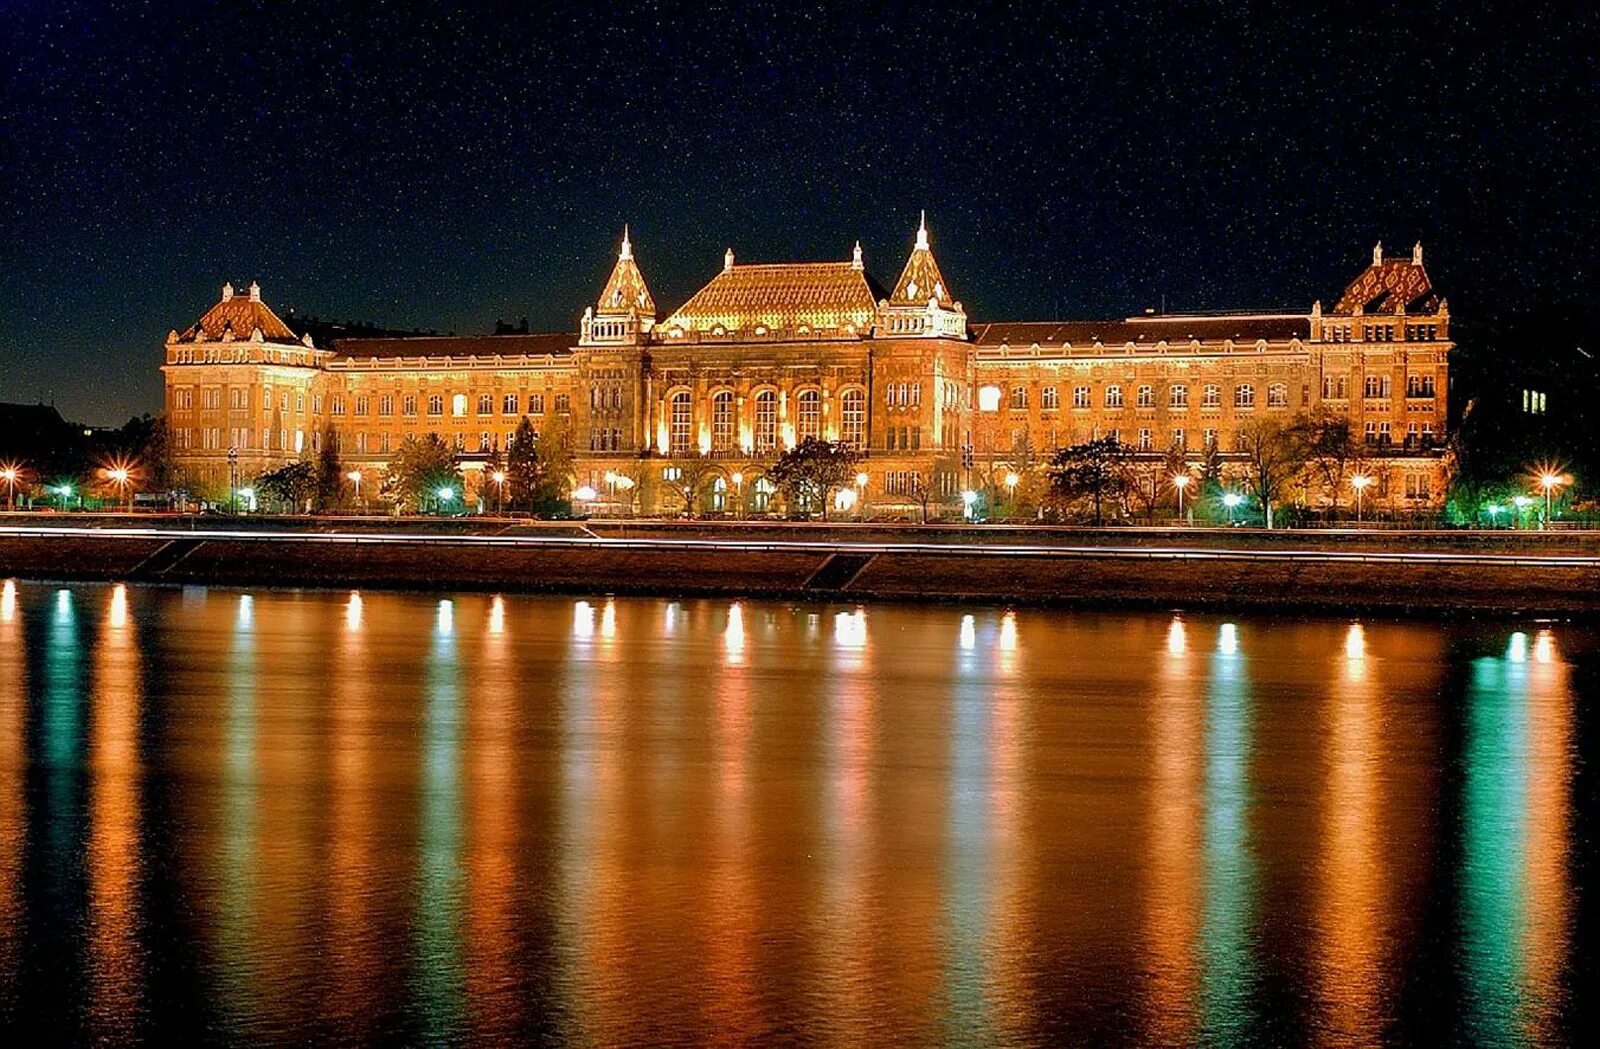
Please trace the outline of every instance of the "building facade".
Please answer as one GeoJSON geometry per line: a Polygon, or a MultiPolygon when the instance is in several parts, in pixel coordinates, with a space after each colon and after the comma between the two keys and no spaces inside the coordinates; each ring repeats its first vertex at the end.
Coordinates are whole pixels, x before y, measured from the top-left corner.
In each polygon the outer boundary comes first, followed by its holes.
{"type": "MultiPolygon", "coordinates": [[[[342,460],[377,484],[389,456],[406,438],[435,432],[454,447],[470,479],[527,416],[542,433],[561,427],[576,449],[574,485],[600,513],[774,513],[784,509],[765,472],[782,452],[809,436],[851,444],[863,453],[863,498],[873,513],[960,512],[962,491],[1038,468],[1054,448],[1111,435],[1153,461],[1230,459],[1251,419],[1331,414],[1350,421],[1372,505],[1425,511],[1442,501],[1450,342],[1448,307],[1428,281],[1420,245],[1398,260],[1374,248],[1372,262],[1327,310],[1318,302],[1302,313],[1153,314],[1106,321],[970,323],[937,264],[924,221],[896,283],[881,287],[866,271],[859,243],[848,261],[749,265],[727,252],[722,270],[678,308],[662,317],[625,231],[613,273],[573,333],[338,339],[326,348],[290,328],[263,302],[257,285],[241,296],[225,285],[221,300],[188,329],[168,335],[165,360],[166,406],[178,458],[199,491],[213,499],[267,469],[314,453],[328,425],[336,432],[342,460]]],[[[1298,497],[1317,504],[1334,497],[1307,487],[1298,497]]]]}

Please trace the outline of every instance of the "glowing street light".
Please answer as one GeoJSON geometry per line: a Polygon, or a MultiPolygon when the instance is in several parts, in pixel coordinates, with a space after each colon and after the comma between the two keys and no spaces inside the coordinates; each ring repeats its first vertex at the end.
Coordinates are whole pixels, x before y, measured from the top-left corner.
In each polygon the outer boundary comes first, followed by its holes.
{"type": "Polygon", "coordinates": [[[16,485],[21,473],[20,469],[16,465],[6,464],[0,471],[0,478],[6,482],[8,487],[8,509],[15,510],[15,493],[16,485]]]}
{"type": "Polygon", "coordinates": [[[1186,489],[1192,481],[1191,475],[1186,473],[1172,475],[1171,482],[1177,493],[1177,507],[1179,519],[1184,516],[1184,497],[1186,489]]]}
{"type": "Polygon", "coordinates": [[[742,490],[744,479],[742,472],[736,471],[731,476],[731,480],[735,488],[736,509],[735,510],[736,517],[742,516],[743,506],[742,490]]]}
{"type": "Polygon", "coordinates": [[[503,470],[496,470],[491,472],[490,479],[497,485],[498,491],[498,511],[503,514],[505,505],[505,487],[507,480],[507,473],[503,470]]]}
{"type": "Polygon", "coordinates": [[[969,519],[974,516],[975,509],[975,505],[978,499],[978,493],[971,489],[966,489],[961,494],[964,516],[969,519]]]}
{"type": "Polygon", "coordinates": [[[1547,528],[1551,517],[1553,491],[1558,487],[1566,483],[1566,477],[1547,469],[1539,476],[1539,484],[1543,488],[1545,503],[1545,514],[1543,527],[1547,528]]]}
{"type": "Polygon", "coordinates": [[[455,498],[456,493],[453,487],[448,485],[437,488],[435,493],[439,501],[441,511],[446,509],[448,504],[455,498]]]}
{"type": "Polygon", "coordinates": [[[1228,492],[1223,495],[1222,500],[1229,513],[1229,520],[1230,524],[1234,523],[1234,515],[1237,507],[1243,503],[1245,497],[1235,492],[1228,492]]]}
{"type": "Polygon", "coordinates": [[[130,487],[131,471],[126,465],[118,465],[104,470],[106,477],[118,486],[120,496],[126,499],[127,509],[131,513],[131,491],[130,487]]]}
{"type": "Polygon", "coordinates": [[[359,507],[361,501],[361,487],[362,475],[359,470],[351,470],[346,474],[346,478],[353,483],[357,503],[359,507]]]}
{"type": "Polygon", "coordinates": [[[1360,523],[1362,516],[1362,497],[1365,489],[1373,482],[1374,478],[1369,475],[1358,473],[1351,477],[1351,483],[1356,493],[1357,509],[1357,522],[1360,523]]]}
{"type": "Polygon", "coordinates": [[[598,494],[594,488],[585,484],[573,491],[573,498],[577,500],[587,502],[592,501],[596,498],[598,494]]]}

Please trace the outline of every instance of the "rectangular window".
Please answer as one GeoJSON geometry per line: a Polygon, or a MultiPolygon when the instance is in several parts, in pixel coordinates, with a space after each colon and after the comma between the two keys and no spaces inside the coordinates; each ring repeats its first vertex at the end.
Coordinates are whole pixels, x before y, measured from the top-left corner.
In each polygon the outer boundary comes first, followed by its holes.
{"type": "Polygon", "coordinates": [[[570,397],[567,393],[555,394],[554,401],[554,410],[558,413],[565,413],[570,411],[570,397]]]}
{"type": "Polygon", "coordinates": [[[455,393],[451,399],[451,415],[458,418],[463,417],[467,414],[468,399],[466,393],[455,393]]]}
{"type": "Polygon", "coordinates": [[[1152,408],[1154,405],[1154,399],[1153,388],[1149,385],[1141,385],[1137,388],[1136,395],[1136,407],[1143,408],[1152,408]]]}
{"type": "Polygon", "coordinates": [[[1012,410],[1025,410],[1027,407],[1027,391],[1025,387],[1021,386],[1014,386],[1011,391],[1011,406],[1012,410]]]}
{"type": "Polygon", "coordinates": [[[1044,410],[1056,410],[1059,406],[1059,395],[1057,387],[1052,385],[1043,388],[1041,392],[1041,408],[1044,410]]]}
{"type": "Polygon", "coordinates": [[[428,415],[436,417],[443,415],[444,407],[444,400],[442,395],[438,394],[431,394],[428,399],[428,415]]]}
{"type": "Polygon", "coordinates": [[[417,415],[418,411],[417,406],[417,396],[414,394],[408,394],[403,396],[402,409],[404,415],[413,417],[417,415]]]}
{"type": "Polygon", "coordinates": [[[477,401],[477,414],[481,416],[492,415],[494,408],[494,399],[492,394],[479,394],[477,401]]]}
{"type": "Polygon", "coordinates": [[[1172,431],[1171,442],[1171,446],[1176,449],[1181,451],[1186,448],[1185,439],[1185,432],[1183,428],[1174,428],[1172,431]]]}
{"type": "Polygon", "coordinates": [[[528,395],[528,414],[533,415],[542,415],[544,412],[544,405],[545,401],[543,393],[532,393],[528,395]]]}
{"type": "Polygon", "coordinates": [[[368,416],[370,407],[370,398],[367,396],[356,396],[354,403],[354,414],[357,416],[368,416]]]}
{"type": "Polygon", "coordinates": [[[1170,407],[1180,409],[1187,408],[1188,404],[1188,391],[1187,386],[1179,384],[1171,387],[1169,393],[1169,401],[1170,407]]]}
{"type": "Polygon", "coordinates": [[[1090,407],[1090,391],[1088,387],[1084,386],[1074,387],[1073,394],[1073,407],[1079,409],[1085,409],[1090,407]]]}
{"type": "Polygon", "coordinates": [[[392,416],[394,412],[394,397],[390,394],[382,394],[379,399],[378,415],[382,416],[392,416]]]}
{"type": "Polygon", "coordinates": [[[514,393],[504,394],[502,406],[502,414],[509,415],[516,415],[518,410],[518,395],[514,393]]]}
{"type": "Polygon", "coordinates": [[[1147,452],[1152,450],[1153,446],[1153,438],[1152,431],[1148,428],[1140,428],[1138,436],[1138,447],[1140,451],[1147,452]]]}
{"type": "Polygon", "coordinates": [[[1120,385],[1111,385],[1106,387],[1105,392],[1105,405],[1109,408],[1120,408],[1123,404],[1122,391],[1120,385]]]}

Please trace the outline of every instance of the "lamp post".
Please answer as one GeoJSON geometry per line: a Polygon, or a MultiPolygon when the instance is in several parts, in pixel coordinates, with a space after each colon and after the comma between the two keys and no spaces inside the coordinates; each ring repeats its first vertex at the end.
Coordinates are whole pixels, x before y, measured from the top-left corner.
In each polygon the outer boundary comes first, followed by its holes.
{"type": "Polygon", "coordinates": [[[1235,518],[1234,516],[1236,508],[1243,502],[1243,497],[1237,493],[1233,492],[1228,492],[1223,495],[1223,502],[1228,511],[1230,525],[1234,524],[1235,518]]]}
{"type": "Polygon", "coordinates": [[[1008,491],[1008,514],[1014,518],[1016,514],[1015,497],[1015,492],[1020,479],[1019,475],[1014,471],[1008,471],[1004,477],[1004,482],[1008,491]]]}
{"type": "Polygon", "coordinates": [[[238,514],[238,450],[236,446],[230,446],[227,453],[227,458],[229,475],[230,513],[238,514]]]}
{"type": "Polygon", "coordinates": [[[54,489],[56,493],[61,497],[61,507],[62,513],[66,511],[68,498],[72,495],[73,489],[70,484],[61,484],[54,489]]]}
{"type": "Polygon", "coordinates": [[[129,484],[131,475],[128,468],[120,466],[105,470],[105,475],[119,487],[119,497],[125,500],[126,506],[126,511],[131,513],[131,490],[129,484]]]}
{"type": "Polygon", "coordinates": [[[505,508],[505,487],[507,479],[507,473],[503,470],[496,470],[491,473],[491,480],[497,485],[498,497],[497,513],[503,516],[505,508]]]}
{"type": "Polygon", "coordinates": [[[360,470],[351,470],[346,474],[347,479],[351,481],[354,487],[356,501],[358,509],[362,507],[361,486],[362,476],[360,470]]]}
{"type": "Polygon", "coordinates": [[[1533,501],[1531,497],[1519,494],[1513,497],[1512,501],[1517,511],[1515,520],[1520,520],[1523,512],[1533,501]]]}
{"type": "Polygon", "coordinates": [[[864,520],[866,506],[865,489],[870,477],[864,470],[855,474],[855,482],[857,490],[857,496],[856,500],[858,521],[864,520]]]}
{"type": "Polygon", "coordinates": [[[1553,490],[1563,483],[1564,479],[1561,475],[1546,471],[1540,476],[1540,484],[1544,491],[1545,509],[1543,528],[1548,528],[1551,518],[1553,490]]]}
{"type": "Polygon", "coordinates": [[[455,491],[453,487],[449,486],[441,486],[435,491],[439,502],[440,511],[444,512],[447,507],[449,502],[455,498],[455,491]]]}
{"type": "Polygon", "coordinates": [[[1356,493],[1357,523],[1362,521],[1362,498],[1365,489],[1373,482],[1373,478],[1369,475],[1357,473],[1351,479],[1351,483],[1356,493]]]}
{"type": "Polygon", "coordinates": [[[4,479],[8,487],[8,509],[15,510],[15,494],[16,484],[19,477],[19,469],[14,466],[8,465],[0,469],[0,478],[4,479]]]}
{"type": "Polygon", "coordinates": [[[742,488],[744,479],[742,472],[736,471],[730,476],[735,489],[735,519],[742,518],[743,506],[742,488]]]}
{"type": "Polygon", "coordinates": [[[1177,493],[1177,511],[1180,521],[1184,516],[1184,497],[1186,489],[1191,482],[1191,477],[1188,473],[1176,474],[1171,478],[1171,482],[1177,493]]]}

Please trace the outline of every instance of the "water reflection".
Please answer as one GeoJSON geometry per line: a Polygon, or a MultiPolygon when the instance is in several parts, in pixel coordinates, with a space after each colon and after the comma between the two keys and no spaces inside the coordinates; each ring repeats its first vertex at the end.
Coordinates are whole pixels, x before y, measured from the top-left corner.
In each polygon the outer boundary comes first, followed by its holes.
{"type": "Polygon", "coordinates": [[[1574,987],[1583,817],[1573,786],[1585,744],[1579,692],[1600,658],[1591,632],[1575,626],[1501,628],[759,602],[148,590],[9,584],[0,593],[0,1016],[57,1021],[64,1040],[179,1042],[198,1029],[228,1041],[656,1043],[1379,1044],[1418,1029],[1473,1044],[1559,1043],[1584,1021],[1574,987]],[[194,1002],[188,1028],[149,1005],[194,1002]]]}

